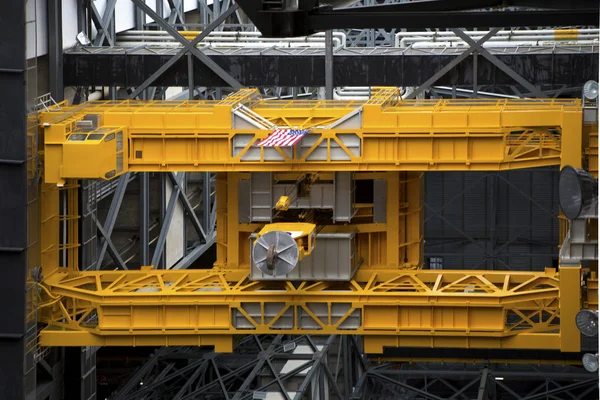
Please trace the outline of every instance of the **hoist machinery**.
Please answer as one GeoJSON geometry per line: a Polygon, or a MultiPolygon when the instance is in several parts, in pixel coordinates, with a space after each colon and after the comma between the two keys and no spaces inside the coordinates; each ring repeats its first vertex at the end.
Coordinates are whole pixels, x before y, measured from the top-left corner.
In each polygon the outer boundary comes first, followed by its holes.
{"type": "Polygon", "coordinates": [[[381,353],[386,346],[555,349],[578,352],[580,340],[573,319],[583,303],[580,266],[533,272],[423,269],[423,178],[426,171],[491,171],[548,166],[582,167],[582,106],[579,100],[401,100],[397,88],[376,88],[368,101],[263,100],[255,89],[243,89],[220,101],[96,101],[73,106],[63,103],[39,115],[44,161],[41,218],[42,243],[42,315],[48,326],[41,332],[41,344],[54,346],[83,345],[213,345],[219,351],[230,351],[236,335],[280,333],[361,335],[366,353],[381,353]],[[78,264],[78,179],[110,180],[135,172],[181,172],[216,171],[216,260],[214,265],[192,270],[159,270],[149,266],[128,266],[130,270],[80,271],[78,264]],[[65,192],[68,216],[59,212],[59,192],[65,192]],[[68,253],[67,265],[60,265],[58,254],[62,249],[68,253]]]}

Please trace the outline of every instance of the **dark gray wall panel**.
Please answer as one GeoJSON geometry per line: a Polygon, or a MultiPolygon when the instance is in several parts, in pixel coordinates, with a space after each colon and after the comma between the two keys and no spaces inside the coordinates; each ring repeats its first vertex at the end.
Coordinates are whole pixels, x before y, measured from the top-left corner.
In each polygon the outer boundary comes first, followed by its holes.
{"type": "Polygon", "coordinates": [[[426,217],[425,230],[425,251],[426,267],[429,257],[442,257],[444,269],[485,269],[540,270],[546,267],[552,267],[558,251],[558,203],[557,190],[558,168],[541,168],[539,169],[509,171],[497,173],[467,172],[428,172],[425,176],[426,217]],[[442,209],[441,214],[435,217],[435,211],[442,209]]]}

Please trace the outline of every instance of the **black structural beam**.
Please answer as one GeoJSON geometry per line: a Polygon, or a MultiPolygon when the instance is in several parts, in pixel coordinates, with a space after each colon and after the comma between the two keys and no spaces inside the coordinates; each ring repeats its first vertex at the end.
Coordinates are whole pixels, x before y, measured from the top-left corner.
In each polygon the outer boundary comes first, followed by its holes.
{"type": "Polygon", "coordinates": [[[335,7],[349,3],[343,0],[300,0],[295,6],[287,6],[263,0],[238,0],[238,4],[262,33],[268,37],[301,36],[331,29],[390,29],[461,28],[517,27],[544,26],[598,25],[598,2],[593,0],[573,0],[568,2],[556,0],[463,0],[459,1],[447,0],[430,0],[347,8],[335,7]]]}
{"type": "MultiPolygon", "coordinates": [[[[465,49],[425,50],[413,49],[377,48],[373,49],[342,49],[334,53],[334,81],[337,86],[387,85],[392,86],[417,86],[428,79],[462,53],[465,49]]],[[[229,74],[245,86],[261,87],[268,86],[292,87],[297,86],[325,86],[325,55],[323,49],[317,49],[281,52],[276,50],[248,50],[236,51],[229,54],[217,53],[208,49],[204,52],[229,74]]],[[[122,48],[100,48],[68,51],[64,56],[64,86],[114,86],[135,87],[141,84],[155,71],[170,60],[172,55],[168,50],[159,52],[144,49],[132,51],[122,48]]],[[[569,48],[528,48],[489,50],[497,58],[533,85],[566,86],[581,86],[590,79],[598,79],[598,46],[569,48]]],[[[515,81],[487,59],[480,57],[477,67],[477,84],[489,86],[514,85],[515,81]]],[[[473,83],[473,64],[470,58],[463,61],[437,81],[434,85],[471,87],[473,83]]],[[[188,82],[188,60],[183,57],[154,82],[154,86],[186,86],[188,82]]],[[[198,86],[223,86],[223,81],[203,63],[193,59],[194,84],[198,86]]]]}
{"type": "Polygon", "coordinates": [[[0,229],[0,266],[3,276],[0,282],[0,300],[5,306],[0,308],[0,397],[8,399],[25,399],[31,389],[35,390],[35,376],[32,383],[25,380],[26,312],[26,290],[28,227],[35,224],[28,224],[27,205],[27,127],[26,56],[25,1],[8,1],[3,4],[0,14],[0,39],[0,60],[0,137],[0,229]]]}
{"type": "MultiPolygon", "coordinates": [[[[441,11],[445,12],[452,11],[460,11],[489,8],[492,7],[524,7],[545,9],[564,10],[598,9],[598,2],[595,0],[575,0],[567,2],[563,0],[458,0],[417,0],[415,1],[372,5],[370,6],[345,8],[346,7],[334,7],[338,10],[357,12],[361,12],[373,10],[412,12],[422,11],[426,12],[441,11]]],[[[498,9],[493,12],[499,13],[503,11],[498,9]]]]}
{"type": "Polygon", "coordinates": [[[531,11],[458,11],[410,12],[386,11],[385,5],[361,12],[342,10],[322,11],[308,16],[307,24],[309,32],[316,32],[331,29],[343,29],[347,28],[362,29],[391,29],[398,28],[413,29],[436,28],[458,28],[462,27],[477,28],[501,27],[548,26],[592,25],[598,25],[598,9],[570,10],[531,11]]]}

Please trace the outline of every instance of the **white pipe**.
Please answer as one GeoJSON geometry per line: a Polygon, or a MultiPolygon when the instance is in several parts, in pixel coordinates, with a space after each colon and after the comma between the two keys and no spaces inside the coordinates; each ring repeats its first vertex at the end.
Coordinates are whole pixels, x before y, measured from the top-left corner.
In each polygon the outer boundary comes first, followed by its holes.
{"type": "Polygon", "coordinates": [[[92,101],[101,100],[103,95],[102,91],[94,91],[88,95],[88,101],[92,101]]]}
{"type": "MultiPolygon", "coordinates": [[[[497,32],[493,37],[499,37],[508,36],[509,38],[513,36],[529,36],[550,35],[552,40],[567,40],[566,37],[572,40],[592,34],[595,37],[600,34],[600,29],[577,29],[571,30],[552,29],[548,30],[505,30],[497,32]],[[575,37],[572,35],[578,35],[575,37]]],[[[395,47],[400,47],[401,38],[410,37],[421,37],[425,39],[432,38],[434,42],[438,37],[444,40],[449,36],[457,37],[455,33],[451,31],[444,31],[432,32],[420,31],[418,32],[398,32],[395,36],[395,47]]],[[[481,38],[490,31],[465,31],[466,34],[474,38],[477,37],[481,38]]]]}
{"type": "MultiPolygon", "coordinates": [[[[477,91],[478,94],[487,96],[491,97],[504,98],[519,99],[520,97],[518,96],[508,95],[490,92],[487,92],[477,91]]],[[[450,91],[454,90],[458,93],[462,93],[471,94],[473,93],[473,91],[468,89],[455,88],[444,86],[434,86],[433,89],[437,89],[450,91]]]]}
{"type": "MultiPolygon", "coordinates": [[[[224,42],[210,42],[208,43],[201,43],[196,46],[200,48],[240,48],[261,49],[274,47],[277,48],[324,48],[325,44],[321,43],[307,42],[293,43],[250,43],[230,42],[232,43],[224,42]]],[[[138,46],[142,43],[148,47],[175,48],[181,48],[182,44],[177,43],[139,42],[117,42],[117,46],[130,47],[134,47],[138,46]]],[[[334,46],[337,48],[342,45],[334,41],[334,46]]]]}
{"type": "MultiPolygon", "coordinates": [[[[485,48],[498,47],[537,46],[545,46],[550,47],[558,44],[555,42],[542,42],[532,41],[526,42],[514,41],[512,42],[486,42],[481,45],[485,48]]],[[[418,48],[422,49],[427,48],[434,48],[463,47],[465,48],[470,46],[464,42],[418,42],[411,45],[412,48],[418,48]]],[[[570,45],[598,45],[599,41],[574,41],[569,43],[561,43],[561,45],[569,44],[570,45]]]]}
{"type": "MultiPolygon", "coordinates": [[[[484,43],[488,43],[500,41],[510,42],[519,41],[539,41],[556,42],[560,43],[569,42],[577,43],[581,41],[598,41],[598,36],[590,35],[584,35],[576,39],[558,39],[551,35],[539,36],[531,35],[533,36],[521,36],[517,38],[503,37],[492,37],[484,43]]],[[[403,48],[408,47],[413,43],[420,42],[425,42],[440,43],[436,40],[427,40],[427,38],[419,37],[404,37],[399,42],[399,47],[403,48]]],[[[466,43],[462,38],[455,36],[439,38],[445,42],[455,42],[466,43]]],[[[483,37],[472,37],[473,40],[478,41],[483,37]]]]}
{"type": "MultiPolygon", "coordinates": [[[[333,96],[335,100],[344,100],[351,101],[349,100],[360,101],[368,101],[370,98],[370,87],[356,87],[359,88],[365,88],[368,90],[352,91],[344,90],[344,88],[334,88],[333,96]]],[[[408,87],[404,88],[399,88],[403,91],[400,99],[405,99],[416,89],[413,87],[408,87]]]]}
{"type": "MultiPolygon", "coordinates": [[[[289,42],[325,42],[324,38],[302,37],[304,38],[272,38],[250,37],[240,37],[236,36],[226,37],[210,37],[210,36],[201,42],[208,41],[244,42],[278,42],[282,41],[289,42]]],[[[117,38],[118,40],[141,41],[147,40],[154,41],[158,38],[151,36],[131,35],[120,35],[117,38]]],[[[341,42],[339,35],[335,35],[334,38],[341,42]]],[[[171,37],[164,40],[173,41],[171,37]]],[[[162,37],[157,39],[162,40],[162,37]]]]}
{"type": "MultiPolygon", "coordinates": [[[[593,29],[557,29],[523,30],[501,30],[496,33],[496,35],[520,35],[543,34],[561,35],[566,34],[569,32],[580,34],[600,34],[600,29],[595,28],[593,29]]],[[[404,36],[451,36],[456,34],[452,31],[407,31],[405,32],[399,32],[395,35],[401,37],[404,36]]],[[[483,36],[491,31],[486,30],[479,30],[475,31],[471,30],[472,31],[463,31],[469,35],[474,35],[483,36]]]]}
{"type": "MultiPolygon", "coordinates": [[[[289,42],[324,42],[325,33],[318,33],[310,36],[285,38],[263,38],[261,32],[212,32],[207,35],[207,41],[249,41],[278,42],[282,41],[289,42]]],[[[116,36],[118,41],[126,41],[130,40],[134,41],[149,40],[165,40],[172,41],[174,40],[171,35],[163,31],[127,31],[116,36]]],[[[347,37],[345,33],[341,32],[333,32],[333,38],[338,41],[339,45],[346,46],[347,37]]]]}

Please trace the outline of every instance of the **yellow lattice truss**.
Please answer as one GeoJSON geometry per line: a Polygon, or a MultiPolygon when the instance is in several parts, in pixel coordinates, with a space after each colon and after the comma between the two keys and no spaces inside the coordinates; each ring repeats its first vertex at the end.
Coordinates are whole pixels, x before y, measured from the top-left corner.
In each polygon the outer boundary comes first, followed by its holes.
{"type": "Polygon", "coordinates": [[[213,345],[219,351],[231,351],[235,335],[274,333],[305,334],[347,334],[362,335],[366,353],[381,353],[386,346],[555,349],[579,352],[581,338],[573,320],[582,303],[580,268],[547,269],[543,272],[477,271],[423,271],[423,213],[422,172],[433,170],[497,170],[558,165],[581,167],[582,145],[581,104],[576,100],[482,100],[400,101],[397,89],[379,87],[369,101],[266,101],[254,89],[244,89],[221,101],[104,101],[70,107],[65,103],[39,116],[43,141],[45,182],[41,187],[41,215],[43,283],[40,295],[42,319],[49,325],[40,333],[42,346],[118,345],[122,346],[213,345]],[[136,271],[78,271],[77,179],[111,179],[129,171],[217,171],[217,258],[213,269],[180,271],[155,270],[148,266],[136,271]],[[262,224],[238,222],[238,183],[252,172],[272,172],[278,179],[314,171],[324,180],[337,171],[355,171],[355,179],[382,179],[386,181],[386,222],[372,223],[373,204],[358,204],[353,223],[324,226],[323,232],[357,232],[357,252],[363,263],[348,282],[270,282],[249,280],[250,248],[249,234],[262,228],[262,224]],[[276,126],[311,129],[307,144],[290,149],[254,147],[276,126]],[[62,189],[68,195],[67,215],[59,214],[59,193],[62,189]],[[67,243],[60,242],[60,220],[67,221],[67,243]],[[59,267],[59,250],[68,250],[67,265],[59,267]],[[92,131],[84,129],[86,120],[99,123],[92,131]]]}

